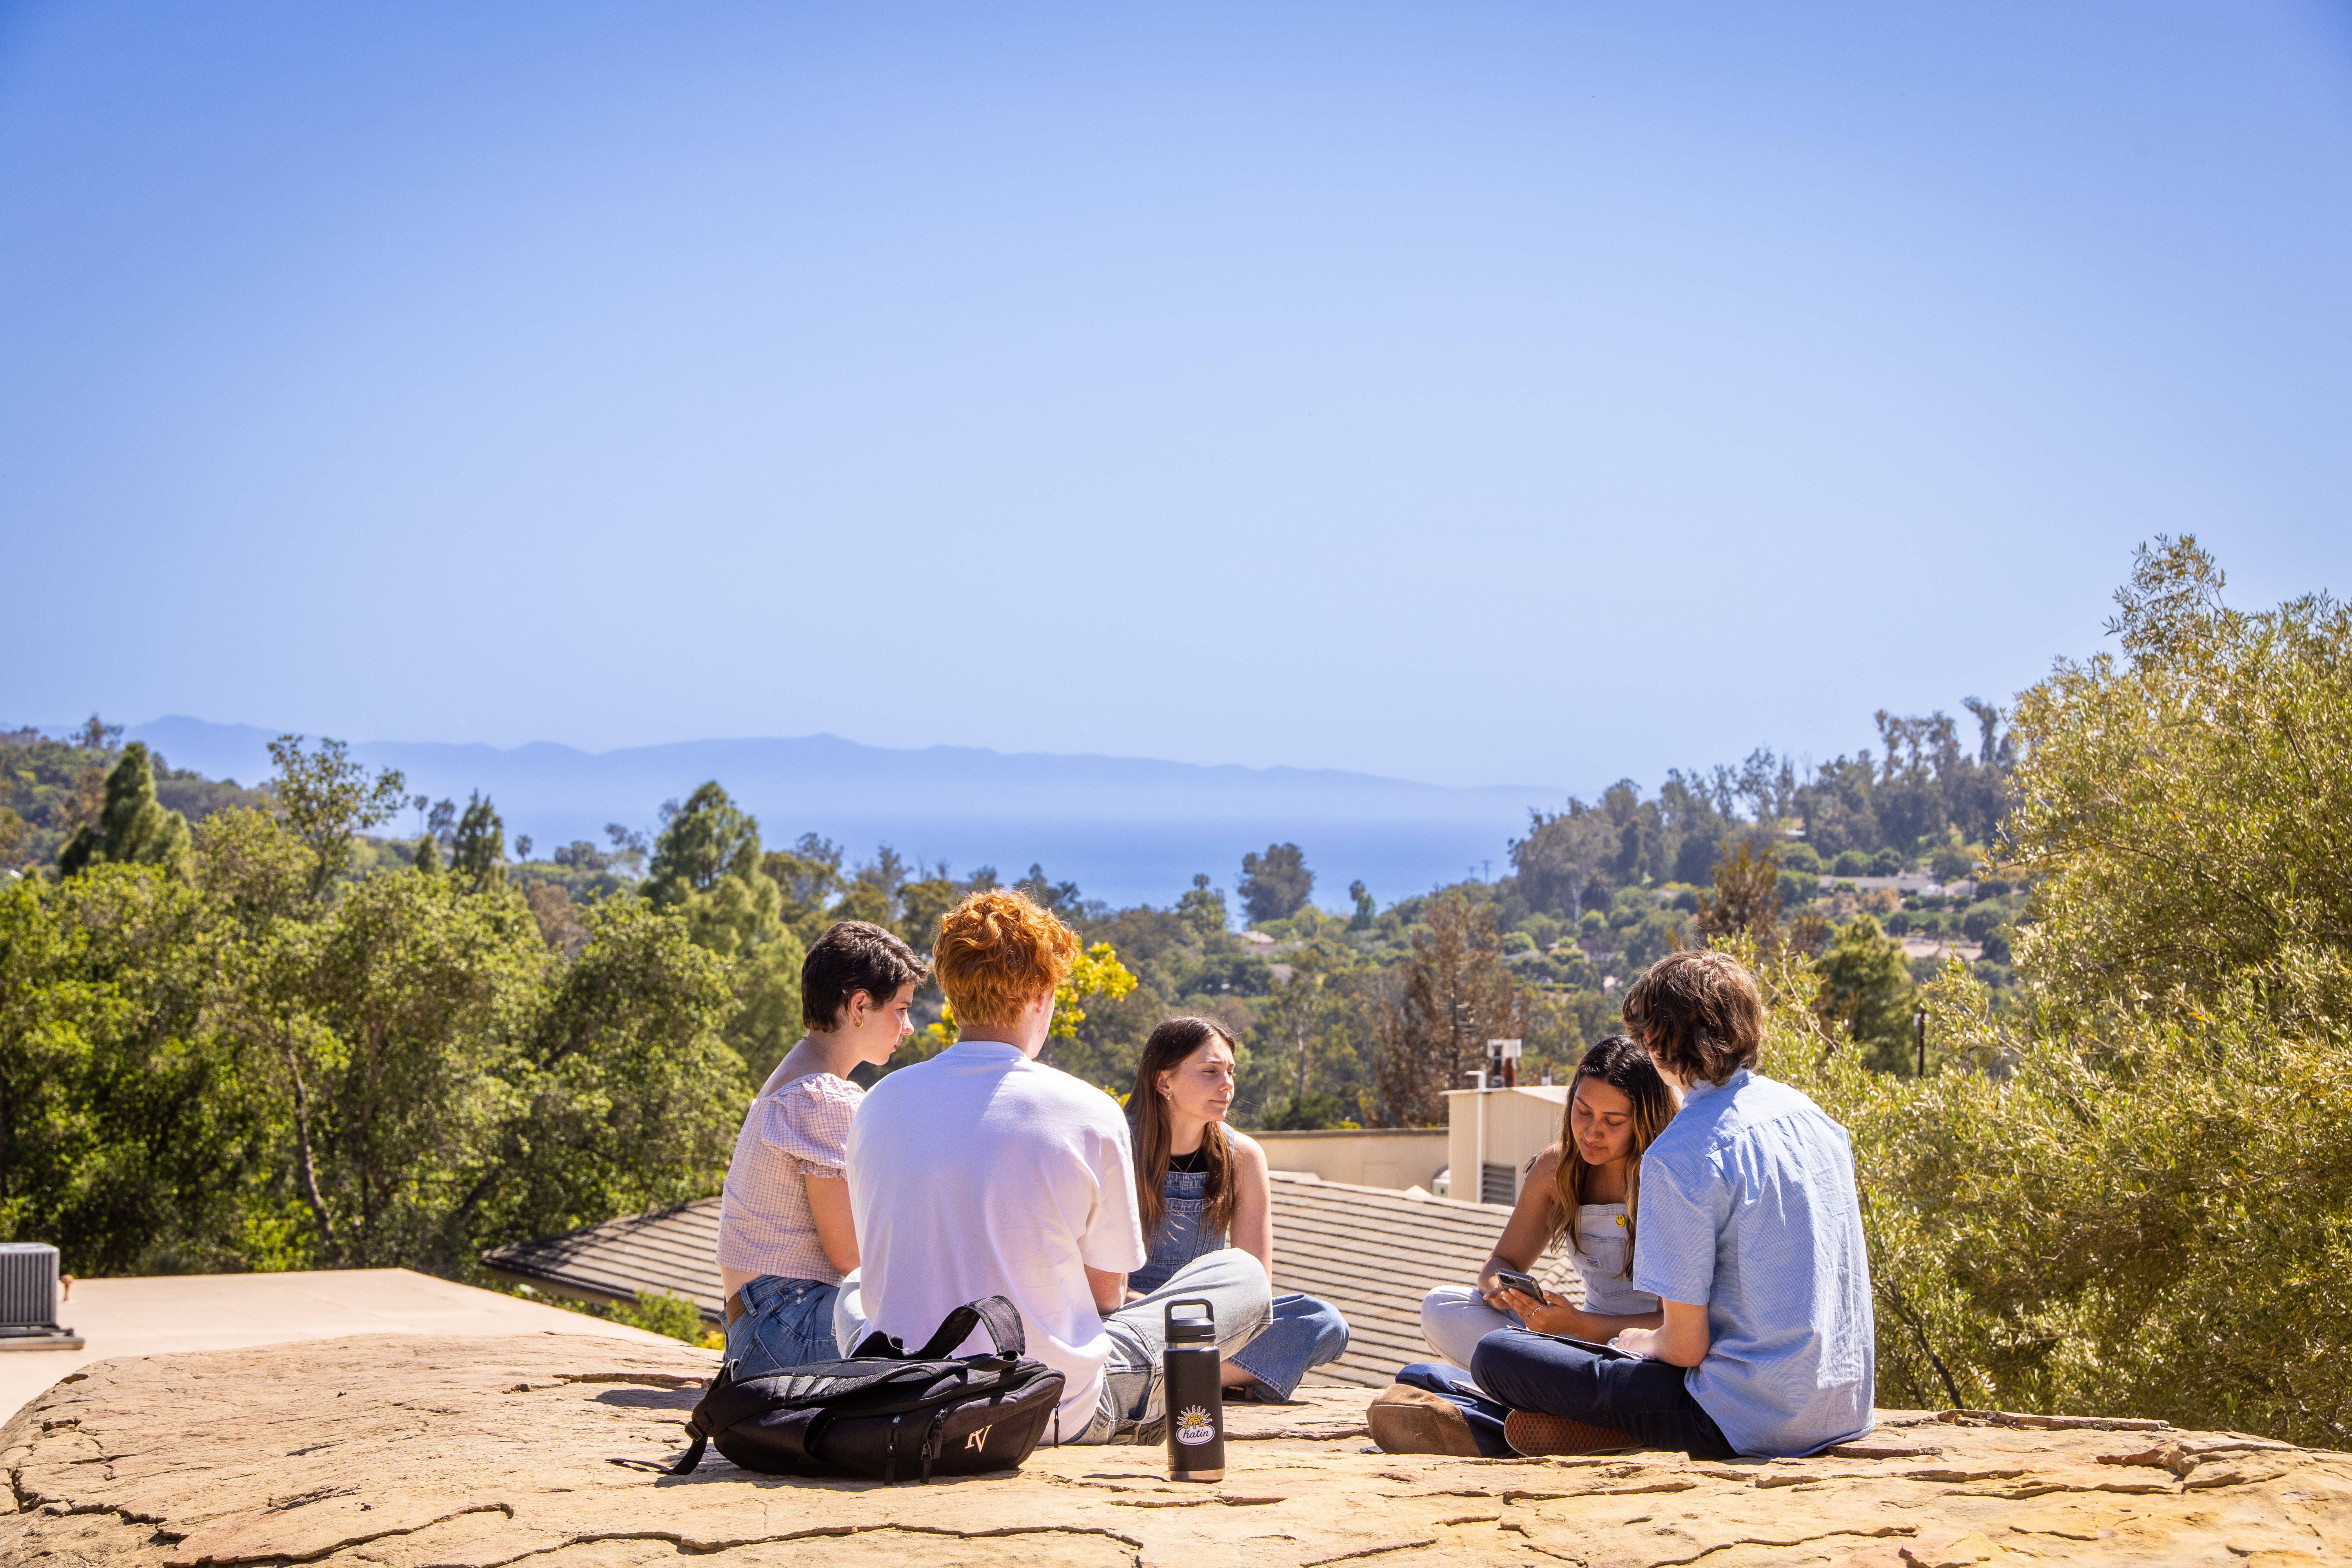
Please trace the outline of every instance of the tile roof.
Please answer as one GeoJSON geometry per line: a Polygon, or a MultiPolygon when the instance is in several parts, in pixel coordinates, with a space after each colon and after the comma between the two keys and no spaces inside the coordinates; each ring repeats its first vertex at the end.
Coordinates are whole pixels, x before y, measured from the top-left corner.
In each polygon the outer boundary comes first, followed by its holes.
{"type": "MultiPolygon", "coordinates": [[[[1274,1173],[1275,1285],[1277,1291],[1312,1294],[1338,1308],[1351,1328],[1350,1352],[1310,1381],[1378,1386],[1391,1383],[1398,1367],[1433,1355],[1418,1331],[1420,1298],[1433,1285],[1469,1283],[1499,1236],[1509,1212],[1504,1208],[1274,1173]]],[[[562,1295],[609,1303],[627,1302],[640,1292],[663,1290],[692,1300],[709,1323],[721,1321],[716,1245],[719,1199],[709,1198],[663,1211],[611,1220],[553,1237],[507,1244],[484,1253],[482,1261],[494,1276],[562,1295]]],[[[1550,1254],[1535,1270],[1556,1293],[1580,1301],[1582,1284],[1561,1254],[1550,1254]]]]}
{"type": "Polygon", "coordinates": [[[493,1277],[561,1295],[612,1305],[632,1302],[639,1293],[665,1291],[691,1300],[709,1324],[724,1321],[716,1255],[720,1198],[710,1197],[666,1210],[613,1219],[551,1237],[506,1244],[485,1252],[481,1260],[493,1277]]]}

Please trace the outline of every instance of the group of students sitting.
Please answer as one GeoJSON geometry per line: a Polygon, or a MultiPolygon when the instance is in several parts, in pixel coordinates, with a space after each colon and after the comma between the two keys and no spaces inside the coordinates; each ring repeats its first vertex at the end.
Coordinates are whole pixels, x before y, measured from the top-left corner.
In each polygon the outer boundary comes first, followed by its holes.
{"type": "Polygon", "coordinates": [[[1065,1375],[1053,1442],[1154,1440],[1163,1417],[1164,1306],[1174,1300],[1208,1300],[1233,1395],[1286,1401],[1308,1370],[1345,1353],[1349,1331],[1336,1310],[1309,1297],[1271,1291],[1272,1187],[1263,1150],[1223,1124],[1234,1093],[1234,1043],[1216,1023],[1171,1018],[1148,1038],[1125,1109],[1101,1090],[1034,1060],[1051,1034],[1055,994],[1079,951],[1075,932],[1018,891],[994,889],[970,896],[943,920],[930,967],[958,1025],[957,1044],[861,1091],[847,1077],[859,1063],[884,1063],[905,1037],[924,961],[890,931],[862,921],[838,921],[811,948],[803,973],[805,1037],[777,1066],[748,1113],[723,1191],[719,1254],[728,1316],[727,1353],[740,1380],[845,1356],[873,1331],[919,1345],[960,1305],[1001,1294],[1020,1310],[1029,1354],[1065,1375]]]}
{"type": "MultiPolygon", "coordinates": [[[[925,961],[886,929],[839,921],[811,948],[803,971],[804,1037],[772,1072],[747,1115],[725,1185],[719,1239],[730,1359],[740,1380],[845,1356],[872,1331],[919,1344],[961,1304],[1001,1294],[1019,1309],[1030,1354],[1065,1375],[1052,1442],[1155,1441],[1164,1418],[1164,1306],[1174,1300],[1208,1300],[1231,1396],[1288,1400],[1308,1371],[1346,1352],[1349,1328],[1328,1303],[1271,1290],[1272,1189],[1264,1151],[1223,1122],[1234,1097],[1234,1043],[1213,1021],[1171,1018],[1150,1036],[1126,1103],[1034,1060],[1051,1034],[1055,993],[1079,951],[1075,932],[1016,890],[971,894],[943,920],[929,966],[958,1023],[957,1044],[861,1091],[848,1074],[887,1060],[905,1036],[925,961]]],[[[1874,1375],[1870,1288],[1845,1132],[1801,1093],[1754,1074],[1763,1009],[1754,979],[1727,954],[1683,952],[1653,967],[1624,999],[1628,1030],[1589,1051],[1571,1083],[1561,1142],[1540,1156],[1475,1289],[1433,1289],[1423,1305],[1423,1334],[1444,1360],[1405,1368],[1371,1410],[1372,1436],[1389,1450],[1497,1455],[1666,1447],[1713,1458],[1806,1453],[1870,1429],[1874,1375]],[[1563,1241],[1586,1284],[1581,1308],[1507,1282],[1563,1241]]]]}

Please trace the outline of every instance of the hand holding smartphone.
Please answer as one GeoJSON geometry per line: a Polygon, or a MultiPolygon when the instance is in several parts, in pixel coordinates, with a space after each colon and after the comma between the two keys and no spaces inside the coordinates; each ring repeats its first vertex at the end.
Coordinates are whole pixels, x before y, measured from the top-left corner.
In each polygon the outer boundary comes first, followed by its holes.
{"type": "Polygon", "coordinates": [[[1495,1275],[1501,1289],[1518,1291],[1538,1303],[1548,1303],[1549,1300],[1542,1287],[1531,1275],[1511,1269],[1498,1269],[1495,1275]]]}

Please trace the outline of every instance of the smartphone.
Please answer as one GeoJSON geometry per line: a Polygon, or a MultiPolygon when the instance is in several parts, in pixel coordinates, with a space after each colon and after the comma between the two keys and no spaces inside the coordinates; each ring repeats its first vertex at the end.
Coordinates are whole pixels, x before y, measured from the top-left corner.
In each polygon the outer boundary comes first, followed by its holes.
{"type": "Polygon", "coordinates": [[[1548,1300],[1545,1290],[1531,1275],[1509,1269],[1496,1270],[1496,1281],[1501,1288],[1519,1291],[1536,1301],[1544,1302],[1548,1300]]]}

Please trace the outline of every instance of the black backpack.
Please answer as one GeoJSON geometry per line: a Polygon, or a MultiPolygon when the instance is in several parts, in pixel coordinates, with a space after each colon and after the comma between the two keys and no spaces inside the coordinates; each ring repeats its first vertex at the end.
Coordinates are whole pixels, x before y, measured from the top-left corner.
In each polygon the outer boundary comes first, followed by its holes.
{"type": "Polygon", "coordinates": [[[919,1465],[920,1479],[1018,1468],[1038,1445],[1063,1396],[1064,1374],[1022,1355],[1026,1341],[1017,1310],[1007,1298],[995,1296],[955,1309],[921,1349],[908,1353],[895,1338],[871,1333],[850,1359],[806,1365],[773,1375],[737,1382],[728,1363],[705,1393],[688,1425],[691,1447],[669,1474],[685,1475],[696,1468],[709,1441],[732,1463],[761,1473],[817,1478],[868,1478],[894,1483],[919,1465]],[[987,1326],[996,1354],[951,1357],[949,1352],[982,1323],[987,1326]]]}

